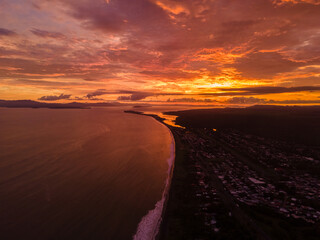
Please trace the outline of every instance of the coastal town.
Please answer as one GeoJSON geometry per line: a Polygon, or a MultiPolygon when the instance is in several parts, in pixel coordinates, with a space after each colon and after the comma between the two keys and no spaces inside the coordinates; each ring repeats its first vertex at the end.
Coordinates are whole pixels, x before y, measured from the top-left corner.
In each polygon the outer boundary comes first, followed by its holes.
{"type": "MultiPolygon", "coordinates": [[[[316,172],[319,168],[320,152],[313,149],[300,148],[295,151],[290,150],[290,155],[287,149],[293,147],[282,142],[266,139],[232,130],[221,131],[214,129],[185,129],[170,127],[174,133],[182,142],[187,154],[195,181],[193,185],[194,192],[199,202],[197,215],[202,215],[203,223],[212,234],[219,234],[220,228],[224,223],[219,223],[220,207],[219,212],[213,212],[214,206],[221,205],[226,207],[224,214],[230,217],[234,214],[246,218],[251,223],[250,211],[245,210],[255,207],[264,209],[266,215],[273,215],[282,216],[284,221],[293,222],[298,225],[316,226],[320,219],[320,179],[316,172]]],[[[256,222],[250,226],[256,228],[268,239],[269,233],[264,231],[256,222]]]]}
{"type": "MultiPolygon", "coordinates": [[[[310,161],[311,157],[301,156],[298,155],[290,156],[281,152],[276,146],[271,144],[267,146],[268,142],[265,140],[267,144],[253,145],[253,141],[248,141],[239,134],[232,132],[219,134],[219,138],[225,139],[224,144],[228,145],[234,149],[243,149],[243,146],[251,146],[247,149],[251,156],[258,160],[261,164],[266,163],[268,169],[275,169],[274,176],[266,177],[260,177],[267,172],[264,168],[262,173],[259,176],[259,169],[250,168],[246,163],[240,160],[241,158],[216,146],[213,151],[205,147],[211,143],[201,138],[196,141],[201,142],[200,146],[201,150],[196,152],[196,156],[192,156],[193,160],[200,159],[207,159],[206,166],[218,177],[231,195],[240,202],[249,205],[264,205],[285,216],[302,219],[307,222],[314,223],[320,218],[320,212],[307,204],[307,200],[320,200],[320,180],[308,173],[301,174],[297,170],[293,172],[296,167],[294,163],[298,161],[310,161]],[[255,149],[262,150],[262,152],[255,151],[255,149]],[[281,173],[278,172],[281,166],[281,173]],[[244,145],[239,146],[239,142],[244,145]]],[[[189,132],[182,137],[188,141],[194,139],[189,132]]],[[[313,164],[317,167],[318,160],[313,164]]],[[[190,144],[195,146],[195,140],[190,144]]],[[[253,136],[246,136],[252,140],[253,136]]]]}
{"type": "Polygon", "coordinates": [[[163,113],[160,117],[151,115],[168,126],[175,137],[177,155],[175,165],[175,175],[170,194],[165,219],[162,228],[162,239],[172,239],[183,236],[183,234],[167,237],[174,231],[183,225],[187,227],[188,235],[193,234],[194,239],[206,239],[210,238],[223,239],[317,239],[320,228],[320,180],[319,176],[320,168],[320,150],[309,146],[293,145],[283,141],[265,138],[233,129],[186,128],[164,119],[163,113]],[[188,221],[184,219],[191,215],[193,219],[188,221]],[[181,213],[176,210],[177,204],[181,209],[181,213]]]}

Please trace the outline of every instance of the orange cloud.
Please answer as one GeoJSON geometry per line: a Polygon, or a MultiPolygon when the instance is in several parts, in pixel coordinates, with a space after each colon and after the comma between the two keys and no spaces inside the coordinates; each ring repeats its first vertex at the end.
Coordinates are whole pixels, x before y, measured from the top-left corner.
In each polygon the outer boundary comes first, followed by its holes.
{"type": "MultiPolygon", "coordinates": [[[[99,95],[99,98],[111,100],[126,99],[140,101],[166,101],[171,93],[171,99],[195,99],[194,103],[200,102],[210,94],[209,99],[232,97],[236,93],[232,91],[226,92],[220,88],[273,87],[284,87],[319,86],[320,74],[320,52],[319,17],[320,11],[318,1],[278,0],[249,0],[245,1],[223,0],[187,0],[183,1],[167,0],[119,0],[115,1],[87,0],[34,0],[32,5],[29,1],[19,1],[20,7],[16,8],[13,2],[8,1],[0,11],[0,19],[3,24],[0,30],[0,93],[6,98],[28,98],[36,99],[42,96],[55,96],[63,93],[84,99],[87,94],[95,92],[100,89],[107,89],[114,94],[99,95]],[[132,91],[123,94],[120,90],[132,91]]],[[[273,93],[255,92],[250,97],[277,101],[310,99],[301,92],[283,92],[273,93]]],[[[318,90],[307,92],[314,100],[318,90]]]]}
{"type": "Polygon", "coordinates": [[[160,7],[171,14],[175,14],[176,15],[181,13],[190,14],[190,11],[184,6],[182,2],[173,1],[169,0],[156,0],[155,3],[160,7]]]}
{"type": "Polygon", "coordinates": [[[316,5],[320,5],[320,2],[317,0],[275,0],[273,1],[275,4],[282,5],[288,3],[296,4],[301,3],[307,3],[316,5]]]}

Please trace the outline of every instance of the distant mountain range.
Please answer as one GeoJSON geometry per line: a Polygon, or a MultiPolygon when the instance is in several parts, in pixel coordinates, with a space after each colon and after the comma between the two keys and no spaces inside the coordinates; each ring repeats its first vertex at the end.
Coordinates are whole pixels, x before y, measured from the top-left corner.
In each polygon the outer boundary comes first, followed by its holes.
{"type": "Polygon", "coordinates": [[[125,105],[117,102],[113,102],[109,103],[110,102],[96,103],[80,103],[76,102],[68,103],[48,103],[40,102],[29,100],[0,100],[0,107],[15,108],[67,108],[71,108],[84,109],[92,107],[103,107],[116,106],[120,106],[125,105]]]}

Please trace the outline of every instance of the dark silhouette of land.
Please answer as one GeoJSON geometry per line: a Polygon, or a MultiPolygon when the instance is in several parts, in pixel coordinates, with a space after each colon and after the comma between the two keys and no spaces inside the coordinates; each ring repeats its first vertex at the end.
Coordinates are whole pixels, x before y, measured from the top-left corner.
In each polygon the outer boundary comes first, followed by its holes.
{"type": "Polygon", "coordinates": [[[86,109],[92,107],[103,107],[116,106],[120,106],[124,104],[122,104],[117,102],[109,103],[81,103],[77,102],[67,103],[47,103],[29,100],[0,100],[0,107],[13,108],[43,108],[68,109],[74,109],[72,108],[81,109],[86,109]]]}
{"type": "MultiPolygon", "coordinates": [[[[181,128],[168,125],[174,136],[176,144],[176,155],[169,195],[163,217],[159,239],[289,239],[318,239],[320,231],[320,107],[290,107],[268,106],[255,106],[238,110],[234,108],[193,110],[165,113],[178,116],[175,123],[186,128],[181,128]]],[[[156,119],[164,123],[158,116],[150,115],[156,119]]],[[[140,112],[128,111],[131,113],[144,114],[140,112]]]]}
{"type": "Polygon", "coordinates": [[[320,106],[301,107],[299,106],[252,106],[254,107],[242,108],[227,108],[192,110],[167,113],[179,116],[177,117],[176,124],[192,128],[213,128],[222,130],[223,129],[235,129],[245,132],[286,141],[317,146],[320,146],[320,106]]]}

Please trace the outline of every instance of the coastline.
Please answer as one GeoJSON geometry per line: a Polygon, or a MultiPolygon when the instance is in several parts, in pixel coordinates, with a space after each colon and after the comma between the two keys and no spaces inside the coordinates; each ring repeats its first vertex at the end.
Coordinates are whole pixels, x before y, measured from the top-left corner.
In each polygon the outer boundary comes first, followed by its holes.
{"type": "Polygon", "coordinates": [[[168,164],[168,174],[166,179],[165,186],[164,190],[162,194],[162,198],[155,204],[155,208],[151,210],[142,218],[137,227],[137,231],[133,237],[134,240],[147,240],[151,239],[158,240],[162,239],[163,234],[163,230],[166,220],[165,222],[166,211],[169,199],[170,192],[174,169],[176,156],[177,148],[175,137],[173,132],[170,126],[163,122],[164,119],[156,115],[146,114],[136,111],[125,111],[123,112],[128,113],[142,115],[152,117],[156,121],[164,126],[168,129],[171,136],[172,141],[170,146],[171,150],[170,156],[167,160],[168,164]],[[156,221],[152,218],[156,217],[157,219],[156,221]]]}
{"type": "MultiPolygon", "coordinates": [[[[136,239],[172,240],[179,239],[194,239],[188,237],[193,236],[194,238],[199,237],[202,239],[207,239],[213,237],[212,233],[207,231],[206,232],[196,208],[197,200],[193,191],[193,187],[195,178],[190,176],[190,167],[193,168],[193,163],[187,156],[189,150],[188,145],[185,145],[181,136],[186,130],[178,127],[174,127],[164,123],[165,119],[153,114],[145,114],[141,112],[129,111],[125,112],[148,116],[152,117],[164,125],[170,130],[175,142],[175,151],[174,168],[172,168],[170,176],[170,182],[163,206],[161,216],[159,219],[159,228],[155,235],[151,237],[145,236],[145,238],[133,238],[136,239]]],[[[247,216],[243,216],[243,212],[237,214],[238,209],[234,209],[234,204],[226,204],[228,199],[224,198],[224,189],[217,188],[219,194],[223,195],[216,210],[224,212],[224,219],[220,222],[225,222],[224,227],[231,223],[233,230],[225,229],[225,233],[219,233],[219,230],[213,234],[220,237],[241,236],[241,239],[269,239],[267,235],[247,216]],[[253,230],[254,234],[248,231],[246,230],[253,230]],[[232,220],[228,220],[233,214],[232,220]],[[235,216],[237,220],[241,222],[235,221],[235,216]]]]}
{"type": "MultiPolygon", "coordinates": [[[[313,146],[292,145],[302,147],[295,154],[295,160],[291,159],[287,151],[292,149],[290,136],[285,143],[279,135],[271,134],[277,138],[268,139],[267,133],[261,137],[258,132],[250,132],[233,129],[225,129],[224,126],[230,126],[235,116],[241,119],[242,114],[232,115],[230,121],[223,115],[218,122],[217,112],[209,113],[215,110],[195,110],[173,115],[179,115],[178,124],[188,127],[184,129],[172,126],[159,116],[155,115],[136,112],[132,113],[150,116],[161,122],[165,121],[165,125],[170,129],[175,141],[175,167],[172,173],[170,188],[166,200],[166,204],[162,214],[162,220],[157,240],[194,239],[259,239],[263,240],[274,239],[315,239],[319,230],[318,220],[319,206],[315,198],[310,197],[317,191],[314,185],[318,180],[310,176],[309,181],[301,182],[299,175],[285,184],[280,180],[291,176],[292,167],[296,172],[300,171],[301,163],[308,163],[320,156],[313,146]],[[264,151],[272,153],[273,159],[279,159],[279,155],[284,157],[285,164],[290,164],[288,169],[277,170],[278,162],[270,161],[270,154],[264,154],[264,151]],[[271,165],[266,168],[259,158],[271,165]],[[304,185],[306,190],[291,187],[304,185]],[[309,152],[307,159],[305,152],[309,152]],[[247,146],[255,146],[251,149],[247,146]]],[[[303,178],[316,174],[318,170],[306,165],[302,170],[305,174],[303,178]]],[[[281,110],[283,124],[288,117],[288,108],[277,110],[276,113],[281,110]]],[[[261,115],[261,109],[254,107],[244,111],[261,115]]],[[[316,121],[317,117],[311,118],[303,111],[305,118],[316,121]]],[[[270,120],[269,129],[275,127],[270,120]]],[[[270,108],[264,114],[270,115],[270,108]]],[[[279,115],[275,114],[274,119],[278,119],[279,115]]],[[[309,134],[308,136],[318,136],[309,134]]]]}

